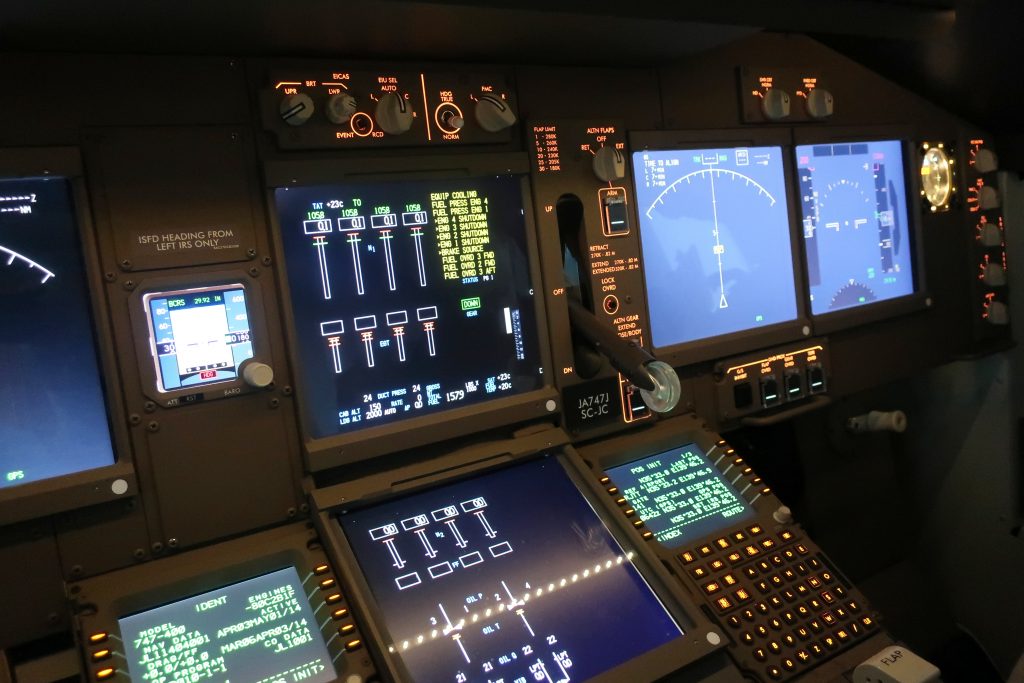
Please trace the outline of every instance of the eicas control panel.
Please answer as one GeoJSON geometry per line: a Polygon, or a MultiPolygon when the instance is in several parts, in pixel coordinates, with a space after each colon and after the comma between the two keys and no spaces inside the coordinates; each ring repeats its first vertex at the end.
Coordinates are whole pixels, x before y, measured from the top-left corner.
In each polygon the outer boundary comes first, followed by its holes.
{"type": "MultiPolygon", "coordinates": [[[[770,56],[774,38],[758,36],[736,49],[733,77],[704,93],[719,114],[684,106],[694,87],[682,67],[629,73],[620,102],[592,94],[604,70],[375,64],[342,60],[206,61],[198,73],[172,60],[150,64],[172,92],[212,88],[202,107],[185,104],[180,120],[96,121],[83,103],[73,144],[46,123],[0,135],[0,379],[3,389],[0,520],[36,563],[13,563],[0,595],[30,618],[18,629],[0,626],[0,646],[17,645],[61,631],[74,632],[90,680],[570,682],[662,679],[783,680],[825,672],[840,677],[893,642],[878,613],[728,440],[730,430],[779,423],[903,375],[1009,342],[1004,225],[994,174],[998,165],[982,134],[886,83],[901,119],[862,109],[843,75],[794,80],[747,65],[748,52],[770,56]],[[26,581],[44,598],[31,607],[12,589],[26,581]]],[[[808,64],[846,64],[822,45],[799,42],[808,64]]],[[[26,97],[43,96],[44,80],[24,84],[26,97]]]]}

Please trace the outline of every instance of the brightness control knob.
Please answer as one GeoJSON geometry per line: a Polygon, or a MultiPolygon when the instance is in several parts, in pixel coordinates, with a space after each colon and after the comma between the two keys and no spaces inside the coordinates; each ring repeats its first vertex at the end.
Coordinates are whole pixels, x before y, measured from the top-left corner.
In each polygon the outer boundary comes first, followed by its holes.
{"type": "Polygon", "coordinates": [[[335,124],[343,124],[348,122],[357,109],[357,103],[354,97],[346,93],[332,95],[326,100],[325,112],[328,119],[335,124]]]}
{"type": "Polygon", "coordinates": [[[383,95],[375,108],[375,118],[382,131],[392,135],[399,135],[409,130],[413,121],[413,112],[411,104],[401,96],[394,92],[383,95]]]}
{"type": "Polygon", "coordinates": [[[834,106],[834,99],[831,92],[822,88],[814,88],[807,94],[806,101],[806,109],[809,116],[814,119],[824,119],[829,117],[833,114],[834,106]]]}
{"type": "Polygon", "coordinates": [[[593,158],[593,170],[596,176],[601,180],[605,182],[611,182],[621,180],[625,175],[625,160],[623,152],[613,146],[603,146],[598,149],[593,158]]]}
{"type": "Polygon", "coordinates": [[[279,109],[280,116],[288,124],[294,126],[300,126],[306,123],[313,115],[315,108],[312,100],[309,95],[303,93],[289,94],[282,100],[279,109]]]}
{"type": "Polygon", "coordinates": [[[984,266],[982,274],[982,282],[989,287],[1001,287],[1006,285],[1006,272],[1002,265],[998,263],[989,263],[984,266]]]}
{"type": "Polygon", "coordinates": [[[979,174],[986,174],[998,170],[998,159],[995,153],[991,150],[984,147],[980,147],[975,151],[974,158],[974,170],[979,174]]]}
{"type": "Polygon", "coordinates": [[[499,97],[491,95],[482,95],[475,105],[475,114],[478,124],[487,132],[498,132],[515,124],[517,119],[509,103],[499,97]]]}
{"type": "Polygon", "coordinates": [[[992,301],[988,303],[985,320],[990,324],[995,325],[1007,325],[1009,321],[1009,314],[1006,304],[998,301],[992,301]]]}
{"type": "Polygon", "coordinates": [[[980,209],[984,211],[994,209],[1000,207],[1000,200],[997,190],[993,187],[986,185],[980,188],[978,196],[980,209]]]}
{"type": "Polygon", "coordinates": [[[777,88],[770,88],[764,94],[762,98],[761,107],[763,115],[769,120],[774,121],[785,119],[790,115],[791,101],[790,95],[786,92],[777,88]]]}
{"type": "Polygon", "coordinates": [[[1003,241],[1002,232],[996,224],[987,221],[980,226],[980,242],[983,247],[996,247],[1001,246],[1003,241]]]}
{"type": "Polygon", "coordinates": [[[242,378],[250,387],[257,388],[264,388],[272,384],[274,377],[274,372],[271,366],[261,362],[249,360],[242,367],[242,378]]]}

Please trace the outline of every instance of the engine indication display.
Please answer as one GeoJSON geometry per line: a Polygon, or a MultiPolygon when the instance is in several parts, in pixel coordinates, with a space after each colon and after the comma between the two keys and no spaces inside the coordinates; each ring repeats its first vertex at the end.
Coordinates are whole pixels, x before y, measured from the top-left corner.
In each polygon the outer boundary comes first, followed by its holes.
{"type": "Polygon", "coordinates": [[[640,233],[653,344],[656,349],[795,320],[798,316],[794,264],[782,150],[781,146],[708,149],[645,150],[632,153],[640,217],[640,233]]]}
{"type": "Polygon", "coordinates": [[[83,258],[68,181],[62,178],[0,179],[0,416],[0,488],[76,473],[113,464],[115,459],[101,378],[83,258]]]}
{"type": "Polygon", "coordinates": [[[276,189],[275,194],[296,333],[305,429],[312,438],[319,438],[538,389],[543,381],[520,180],[510,175],[456,180],[406,181],[276,189]]]}
{"type": "Polygon", "coordinates": [[[819,315],[913,294],[915,289],[902,144],[899,140],[800,145],[796,149],[811,308],[813,315],[819,315]]]}
{"type": "Polygon", "coordinates": [[[167,681],[236,680],[260,682],[281,681],[301,681],[305,683],[324,683],[335,680],[336,673],[299,575],[293,566],[118,619],[130,678],[137,681],[167,681]]]}
{"type": "Polygon", "coordinates": [[[403,662],[413,680],[458,683],[482,681],[584,681],[679,637],[683,632],[633,564],[634,552],[623,550],[554,457],[539,459],[340,515],[340,523],[373,594],[389,640],[384,647],[403,662]],[[530,505],[523,505],[522,492],[530,491],[530,505]]]}
{"type": "Polygon", "coordinates": [[[695,443],[681,447],[609,469],[608,474],[659,542],[667,547],[674,548],[752,517],[754,512],[743,498],[695,443]]]}
{"type": "Polygon", "coordinates": [[[146,294],[143,299],[150,327],[151,348],[156,366],[159,391],[164,392],[232,380],[238,377],[238,369],[242,362],[253,357],[253,350],[245,292],[241,284],[146,294]]]}

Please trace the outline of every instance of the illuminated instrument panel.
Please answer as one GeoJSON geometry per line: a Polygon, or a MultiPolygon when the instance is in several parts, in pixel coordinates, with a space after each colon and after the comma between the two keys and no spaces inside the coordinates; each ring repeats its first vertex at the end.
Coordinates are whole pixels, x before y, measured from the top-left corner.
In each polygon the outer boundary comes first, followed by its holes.
{"type": "Polygon", "coordinates": [[[582,71],[252,60],[232,78],[244,96],[189,109],[191,120],[83,124],[84,173],[14,174],[0,182],[0,381],[5,391],[0,458],[0,510],[6,522],[53,519],[52,569],[94,680],[401,681],[654,681],[693,665],[761,681],[795,678],[825,662],[839,676],[890,641],[877,613],[729,442],[729,431],[774,425],[951,358],[972,335],[955,327],[970,315],[974,339],[1008,340],[1005,231],[992,160],[978,144],[961,205],[956,201],[953,144],[915,167],[924,129],[833,127],[833,94],[844,79],[815,69],[741,70],[741,100],[730,85],[715,96],[734,108],[711,121],[674,103],[686,80],[672,73],[630,74],[621,103],[591,94],[582,71]],[[603,343],[588,341],[570,310],[588,312],[610,336],[673,366],[683,398],[667,413],[654,412],[603,343]],[[968,294],[951,258],[934,241],[954,223],[969,250],[968,294]],[[80,482],[94,496],[60,499],[80,482]],[[781,116],[784,87],[791,91],[793,114],[781,116]]]}
{"type": "Polygon", "coordinates": [[[298,344],[306,429],[314,439],[538,389],[543,380],[520,179],[512,176],[460,180],[398,182],[277,189],[275,199],[288,269],[288,283],[298,344]]]}

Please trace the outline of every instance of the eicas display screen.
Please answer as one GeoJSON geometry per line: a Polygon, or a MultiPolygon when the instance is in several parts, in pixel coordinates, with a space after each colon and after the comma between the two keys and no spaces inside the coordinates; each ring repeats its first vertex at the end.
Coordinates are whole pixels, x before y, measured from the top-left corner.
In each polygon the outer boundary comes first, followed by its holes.
{"type": "Polygon", "coordinates": [[[237,379],[240,363],[254,357],[244,288],[239,284],[220,287],[210,287],[146,294],[143,298],[149,322],[152,347],[160,388],[163,392],[237,379]]]}
{"type": "Polygon", "coordinates": [[[276,189],[275,194],[295,328],[306,430],[314,439],[538,389],[543,380],[520,179],[507,176],[453,180],[403,181],[276,189]]]}
{"type": "Polygon", "coordinates": [[[695,443],[606,470],[608,474],[659,542],[667,547],[675,548],[754,516],[754,511],[695,443]]]}
{"type": "Polygon", "coordinates": [[[123,618],[118,620],[130,677],[132,681],[167,682],[214,680],[259,682],[298,681],[305,683],[322,683],[335,680],[336,672],[299,576],[294,566],[279,570],[123,618]]]}
{"type": "Polygon", "coordinates": [[[0,417],[0,487],[8,487],[111,465],[115,459],[102,384],[83,257],[68,180],[59,178],[0,179],[0,417]]]}
{"type": "Polygon", "coordinates": [[[790,222],[782,147],[748,147],[713,149],[649,150],[632,153],[643,261],[653,347],[661,348],[795,320],[798,314],[790,222]]]}
{"type": "Polygon", "coordinates": [[[897,140],[796,146],[811,312],[817,315],[913,294],[915,290],[902,149],[903,143],[897,140]]]}
{"type": "Polygon", "coordinates": [[[386,649],[403,662],[413,681],[461,683],[492,681],[584,681],[679,637],[683,632],[633,564],[633,551],[624,551],[554,457],[550,456],[339,515],[338,519],[373,594],[387,636],[386,649]]]}

